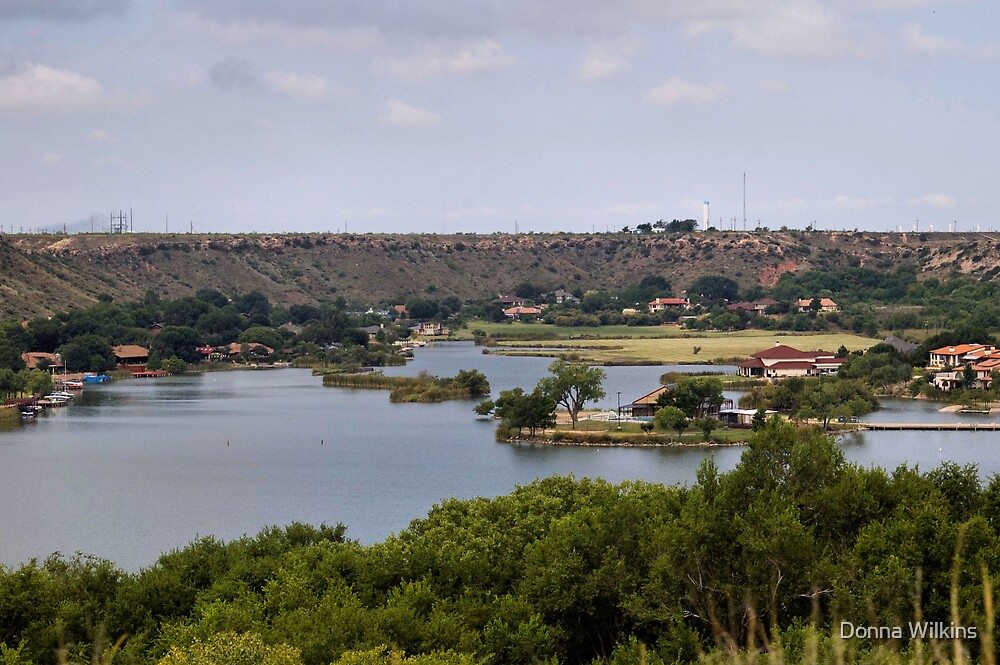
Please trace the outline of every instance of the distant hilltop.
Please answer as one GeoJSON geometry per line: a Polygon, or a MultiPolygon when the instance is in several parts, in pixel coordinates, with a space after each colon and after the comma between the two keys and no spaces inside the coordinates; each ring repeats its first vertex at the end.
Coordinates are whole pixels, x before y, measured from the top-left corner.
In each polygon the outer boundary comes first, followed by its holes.
{"type": "Polygon", "coordinates": [[[783,272],[854,266],[890,271],[903,264],[917,265],[919,276],[945,278],[960,274],[984,278],[1000,277],[1000,233],[901,233],[777,231],[773,232],[702,232],[698,233],[512,234],[479,235],[306,233],[302,234],[148,234],[0,235],[0,316],[30,317],[94,303],[103,292],[122,300],[139,299],[150,289],[165,297],[179,297],[207,287],[231,294],[258,289],[275,302],[291,304],[343,298],[368,302],[391,301],[412,296],[481,298],[512,290],[516,284],[527,281],[547,289],[585,290],[622,287],[654,273],[666,277],[678,290],[705,274],[720,274],[736,280],[743,287],[774,284],[783,272]]]}

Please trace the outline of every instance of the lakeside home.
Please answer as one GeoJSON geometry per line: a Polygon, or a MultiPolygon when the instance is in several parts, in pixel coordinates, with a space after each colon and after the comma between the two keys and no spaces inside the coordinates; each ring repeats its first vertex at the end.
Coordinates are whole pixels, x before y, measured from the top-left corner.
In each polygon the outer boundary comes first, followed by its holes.
{"type": "Polygon", "coordinates": [[[818,311],[822,313],[836,312],[840,310],[839,305],[833,300],[829,298],[814,298],[810,299],[798,299],[797,306],[800,313],[807,313],[813,311],[813,301],[819,300],[819,307],[818,311]]]}
{"type": "Polygon", "coordinates": [[[683,310],[689,308],[690,303],[687,297],[682,298],[672,297],[658,297],[646,303],[650,313],[654,313],[669,310],[683,310]]]}
{"type": "Polygon", "coordinates": [[[994,371],[1000,371],[1000,349],[989,345],[974,343],[967,343],[938,348],[931,351],[928,369],[936,370],[931,383],[938,389],[946,392],[963,386],[966,382],[963,368],[969,365],[974,373],[973,385],[967,387],[989,388],[992,381],[991,376],[994,371]]]}
{"type": "Polygon", "coordinates": [[[836,357],[834,353],[823,351],[803,351],[776,342],[774,347],[752,354],[751,359],[737,364],[738,374],[746,377],[775,379],[796,376],[819,376],[836,374],[842,364],[847,362],[847,358],[836,357]]]}

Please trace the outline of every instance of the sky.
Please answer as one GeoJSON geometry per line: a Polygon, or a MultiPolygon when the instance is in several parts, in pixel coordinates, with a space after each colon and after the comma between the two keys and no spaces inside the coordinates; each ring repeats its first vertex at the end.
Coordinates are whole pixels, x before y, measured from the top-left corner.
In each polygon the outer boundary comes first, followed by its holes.
{"type": "Polygon", "coordinates": [[[706,199],[712,225],[725,229],[746,227],[940,231],[1000,228],[997,170],[1000,154],[1000,3],[992,0],[416,0],[0,0],[0,225],[3,231],[106,229],[112,211],[131,210],[134,231],[257,232],[593,232],[670,219],[702,218],[706,199]]]}

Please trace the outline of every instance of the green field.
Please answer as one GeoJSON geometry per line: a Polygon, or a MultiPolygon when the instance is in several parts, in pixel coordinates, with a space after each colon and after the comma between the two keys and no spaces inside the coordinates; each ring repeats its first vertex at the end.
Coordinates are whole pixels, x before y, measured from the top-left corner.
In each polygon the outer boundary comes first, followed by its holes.
{"type": "Polygon", "coordinates": [[[689,333],[685,336],[639,337],[620,339],[543,339],[544,350],[532,349],[540,345],[538,341],[510,340],[490,349],[491,353],[515,355],[530,355],[555,356],[566,353],[572,354],[578,359],[592,364],[615,365],[691,363],[727,363],[781,343],[803,350],[823,350],[835,352],[841,345],[852,351],[868,348],[880,340],[849,334],[799,334],[752,330],[752,331],[689,333]]]}
{"type": "Polygon", "coordinates": [[[478,321],[469,321],[467,327],[454,331],[454,338],[468,340],[474,339],[472,331],[478,329],[483,331],[489,336],[498,339],[512,338],[527,339],[575,339],[583,337],[604,338],[631,337],[675,337],[691,334],[674,326],[634,326],[620,325],[598,326],[561,326],[538,323],[511,322],[501,323],[478,321]]]}

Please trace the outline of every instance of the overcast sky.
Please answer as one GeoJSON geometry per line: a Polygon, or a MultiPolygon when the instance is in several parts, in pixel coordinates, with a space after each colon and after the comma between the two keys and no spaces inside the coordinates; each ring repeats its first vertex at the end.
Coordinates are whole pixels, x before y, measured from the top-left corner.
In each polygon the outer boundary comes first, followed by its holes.
{"type": "Polygon", "coordinates": [[[709,200],[713,225],[743,228],[743,173],[748,225],[835,228],[944,230],[955,220],[960,230],[998,228],[1000,143],[1000,4],[994,0],[499,0],[281,0],[0,0],[0,225],[16,228],[85,229],[107,225],[110,210],[133,208],[134,230],[213,231],[489,232],[520,231],[600,231],[664,219],[702,218],[702,200],[709,200]]]}

